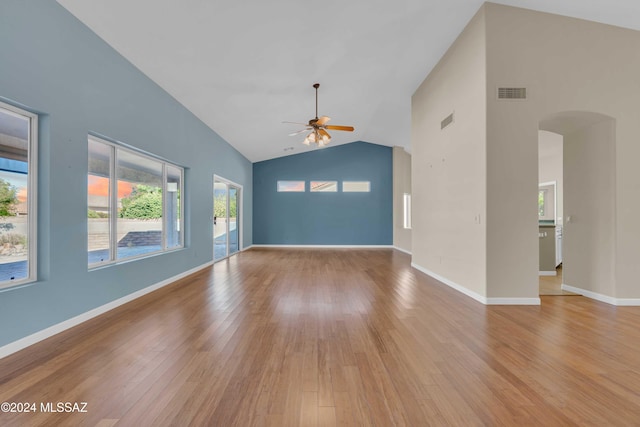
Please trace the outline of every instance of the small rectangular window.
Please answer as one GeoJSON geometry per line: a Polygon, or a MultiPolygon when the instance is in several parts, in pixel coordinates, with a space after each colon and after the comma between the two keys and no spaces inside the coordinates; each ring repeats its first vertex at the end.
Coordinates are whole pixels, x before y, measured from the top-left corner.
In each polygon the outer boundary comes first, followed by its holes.
{"type": "Polygon", "coordinates": [[[344,181],[342,184],[342,192],[370,192],[370,181],[344,181]]]}
{"type": "Polygon", "coordinates": [[[337,192],[337,181],[310,181],[310,192],[337,192]]]}
{"type": "Polygon", "coordinates": [[[411,229],[411,195],[407,193],[406,192],[403,196],[403,228],[407,229],[411,229]]]}
{"type": "Polygon", "coordinates": [[[305,192],[305,181],[277,181],[277,192],[305,192]]]}

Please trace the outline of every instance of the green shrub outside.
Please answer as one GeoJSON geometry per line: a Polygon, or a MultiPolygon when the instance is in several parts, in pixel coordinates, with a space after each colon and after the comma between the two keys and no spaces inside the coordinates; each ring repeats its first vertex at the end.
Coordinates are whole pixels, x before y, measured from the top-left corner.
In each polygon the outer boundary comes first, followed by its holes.
{"type": "Polygon", "coordinates": [[[121,208],[119,214],[119,218],[144,219],[157,219],[162,217],[162,193],[160,187],[156,187],[144,185],[136,185],[129,196],[121,199],[121,208]]]}

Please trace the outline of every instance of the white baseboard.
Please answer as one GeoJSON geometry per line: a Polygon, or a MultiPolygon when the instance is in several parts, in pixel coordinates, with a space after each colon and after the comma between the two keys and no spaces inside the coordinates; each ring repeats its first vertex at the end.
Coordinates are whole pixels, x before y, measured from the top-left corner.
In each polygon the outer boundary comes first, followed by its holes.
{"type": "Polygon", "coordinates": [[[540,305],[541,302],[540,298],[488,298],[477,293],[444,277],[437,274],[412,262],[410,266],[432,277],[450,287],[468,296],[485,305],[540,305]]]}
{"type": "Polygon", "coordinates": [[[539,276],[557,276],[557,272],[555,270],[553,271],[539,271],[539,276]]]}
{"type": "Polygon", "coordinates": [[[571,286],[563,283],[560,288],[564,290],[582,295],[589,298],[609,304],[617,306],[640,306],[640,298],[617,298],[605,295],[591,291],[571,286]]]}
{"type": "Polygon", "coordinates": [[[91,319],[161,288],[198,271],[213,265],[213,260],[194,268],[137,291],[106,304],[59,323],[13,342],[0,347],[0,359],[23,349],[91,319]]]}
{"type": "Polygon", "coordinates": [[[487,298],[486,305],[541,305],[541,301],[540,298],[487,298]]]}
{"type": "Polygon", "coordinates": [[[409,255],[413,255],[412,254],[411,252],[401,248],[397,246],[393,246],[393,248],[399,251],[409,255]]]}
{"type": "Polygon", "coordinates": [[[391,245],[301,245],[279,244],[254,244],[250,247],[257,248],[308,248],[331,249],[335,248],[338,249],[351,249],[349,248],[358,249],[391,249],[394,247],[391,245]]]}
{"type": "Polygon", "coordinates": [[[640,306],[640,298],[616,298],[616,305],[619,306],[640,306]]]}
{"type": "Polygon", "coordinates": [[[468,289],[467,288],[452,281],[412,262],[410,266],[432,277],[446,285],[484,304],[487,304],[487,298],[475,292],[468,289]]]}
{"type": "Polygon", "coordinates": [[[561,289],[564,290],[582,295],[589,298],[593,299],[613,305],[616,305],[616,298],[608,296],[594,292],[579,288],[568,285],[563,283],[561,286],[561,289]]]}

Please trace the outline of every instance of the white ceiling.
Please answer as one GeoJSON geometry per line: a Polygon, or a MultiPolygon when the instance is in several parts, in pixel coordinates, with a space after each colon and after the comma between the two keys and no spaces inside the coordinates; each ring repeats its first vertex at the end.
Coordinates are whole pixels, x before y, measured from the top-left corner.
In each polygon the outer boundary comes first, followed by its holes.
{"type": "MultiPolygon", "coordinates": [[[[483,3],[479,0],[328,0],[319,3],[306,0],[249,0],[233,1],[211,0],[57,0],[120,53],[220,135],[252,162],[313,150],[301,144],[304,134],[292,138],[286,135],[301,128],[281,121],[306,122],[315,116],[314,83],[320,82],[319,114],[332,117],[330,124],[354,125],[357,131],[350,133],[333,131],[330,146],[360,140],[391,146],[398,145],[410,150],[410,102],[412,94],[483,3]]],[[[640,30],[640,2],[635,0],[507,0],[496,2],[591,20],[640,30]]]]}

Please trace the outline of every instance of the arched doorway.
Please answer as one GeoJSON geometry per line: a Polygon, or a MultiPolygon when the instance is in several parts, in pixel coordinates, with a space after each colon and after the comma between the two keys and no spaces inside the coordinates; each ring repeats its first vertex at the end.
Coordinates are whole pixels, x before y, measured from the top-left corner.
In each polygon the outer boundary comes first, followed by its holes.
{"type": "Polygon", "coordinates": [[[563,136],[563,170],[562,174],[563,190],[562,211],[556,217],[556,224],[562,227],[562,289],[583,294],[595,293],[606,295],[614,295],[615,217],[615,119],[609,116],[597,113],[582,111],[566,111],[550,115],[539,121],[539,130],[556,133],[563,136]]]}

